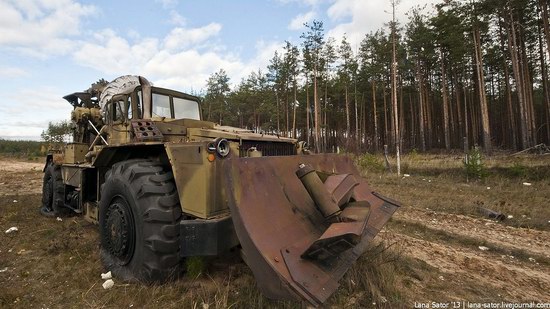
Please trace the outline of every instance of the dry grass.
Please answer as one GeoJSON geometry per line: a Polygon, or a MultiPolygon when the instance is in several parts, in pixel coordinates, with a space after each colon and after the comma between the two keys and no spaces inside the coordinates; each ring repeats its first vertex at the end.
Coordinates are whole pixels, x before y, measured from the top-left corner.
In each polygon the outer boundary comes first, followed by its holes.
{"type": "Polygon", "coordinates": [[[404,301],[398,289],[397,280],[403,276],[402,269],[398,266],[404,264],[404,258],[401,254],[401,248],[395,243],[380,242],[377,244],[373,244],[344,277],[340,282],[341,286],[337,293],[329,300],[335,307],[346,308],[369,307],[373,306],[392,308],[404,301]]]}
{"type": "Polygon", "coordinates": [[[479,217],[479,207],[485,207],[512,216],[503,222],[511,226],[550,230],[550,156],[534,156],[510,157],[501,155],[484,158],[484,164],[489,175],[483,180],[468,182],[465,176],[461,155],[405,155],[402,160],[403,172],[411,176],[399,178],[394,174],[366,170],[365,175],[374,189],[397,200],[410,207],[434,210],[457,214],[465,214],[479,217]],[[524,185],[527,181],[531,186],[524,185]]]}

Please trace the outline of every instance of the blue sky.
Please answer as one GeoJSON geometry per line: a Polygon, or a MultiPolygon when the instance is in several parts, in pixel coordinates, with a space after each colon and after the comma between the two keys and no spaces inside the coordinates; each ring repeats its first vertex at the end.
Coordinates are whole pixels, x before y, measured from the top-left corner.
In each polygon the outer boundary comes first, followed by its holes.
{"type": "MultiPolygon", "coordinates": [[[[91,83],[101,78],[111,80],[121,75],[136,74],[145,76],[156,85],[188,92],[201,90],[210,74],[223,68],[235,84],[254,70],[265,68],[274,51],[281,48],[286,39],[299,45],[304,22],[316,19],[324,22],[326,35],[339,39],[345,32],[354,47],[366,33],[377,30],[392,17],[384,11],[390,11],[390,0],[268,0],[264,1],[242,0],[225,1],[171,0],[135,1],[45,0],[0,0],[0,138],[37,139],[49,122],[69,119],[71,107],[61,96],[88,88],[91,83]]],[[[403,24],[406,20],[405,13],[413,6],[433,3],[437,0],[402,0],[398,8],[398,18],[403,24]]]]}

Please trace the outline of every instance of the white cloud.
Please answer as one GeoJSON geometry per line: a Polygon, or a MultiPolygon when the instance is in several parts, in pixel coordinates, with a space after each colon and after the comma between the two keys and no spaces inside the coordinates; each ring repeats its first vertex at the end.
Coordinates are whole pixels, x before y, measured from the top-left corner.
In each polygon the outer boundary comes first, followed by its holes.
{"type": "Polygon", "coordinates": [[[5,119],[0,124],[0,134],[5,137],[37,137],[46,128],[49,121],[57,122],[69,118],[72,107],[69,103],[62,99],[62,96],[66,94],[61,92],[57,88],[42,86],[34,88],[23,88],[15,89],[13,92],[4,94],[4,99],[0,108],[5,119]]]}
{"type": "Polygon", "coordinates": [[[178,5],[178,0],[155,0],[155,2],[162,4],[163,8],[167,9],[168,8],[172,8],[178,5]]]}
{"type": "Polygon", "coordinates": [[[245,71],[246,75],[253,71],[257,71],[258,69],[265,70],[269,64],[274,55],[275,51],[279,51],[279,56],[284,46],[284,42],[272,41],[268,41],[260,40],[255,44],[256,53],[255,57],[247,62],[247,67],[245,71]]]}
{"type": "Polygon", "coordinates": [[[12,67],[0,66],[0,78],[5,78],[9,79],[14,78],[28,76],[28,72],[23,69],[16,67],[12,67]]]}
{"type": "Polygon", "coordinates": [[[205,82],[209,75],[222,68],[230,74],[241,74],[244,65],[236,55],[223,51],[219,48],[211,48],[207,51],[202,51],[202,46],[215,38],[221,29],[221,24],[212,23],[203,27],[195,28],[186,28],[178,27],[173,29],[163,38],[141,38],[131,42],[110,29],[103,30],[95,34],[91,41],[82,44],[80,49],[73,54],[74,59],[78,64],[90,67],[111,75],[132,74],[138,74],[143,75],[159,86],[187,91],[191,89],[198,90],[204,87],[205,82]]]}
{"type": "Polygon", "coordinates": [[[170,13],[170,21],[169,19],[170,24],[172,24],[178,26],[184,26],[186,23],[186,19],[176,11],[175,10],[171,10],[170,13]]]}
{"type": "Polygon", "coordinates": [[[201,53],[196,50],[187,50],[175,53],[171,53],[167,51],[160,52],[147,62],[144,68],[144,71],[156,85],[171,88],[178,89],[186,91],[190,89],[198,90],[203,88],[209,75],[221,69],[226,70],[230,76],[234,73],[242,69],[242,63],[236,58],[229,56],[224,56],[211,52],[201,53]]]}
{"type": "Polygon", "coordinates": [[[251,73],[260,69],[265,70],[275,51],[279,50],[283,47],[283,43],[279,42],[275,42],[257,41],[255,48],[256,52],[255,56],[247,61],[242,61],[238,56],[233,54],[213,52],[201,53],[195,50],[182,51],[177,53],[162,52],[146,64],[145,71],[155,84],[159,86],[186,91],[197,91],[204,89],[207,78],[212,74],[221,69],[225,70],[230,78],[230,84],[234,86],[251,73]]]}
{"type": "Polygon", "coordinates": [[[134,73],[148,61],[154,54],[158,52],[158,40],[150,38],[141,39],[138,43],[132,45],[124,38],[116,34],[116,32],[110,29],[106,29],[94,34],[93,39],[87,42],[83,42],[80,49],[73,53],[73,57],[78,64],[91,67],[103,72],[111,74],[130,74],[134,73]]]}
{"type": "Polygon", "coordinates": [[[312,21],[316,16],[316,15],[315,11],[309,11],[309,12],[302,14],[298,15],[294,18],[291,21],[288,26],[288,29],[293,30],[300,30],[304,28],[304,23],[306,23],[312,21]]]}
{"type": "Polygon", "coordinates": [[[276,0],[279,2],[283,4],[296,3],[306,6],[315,6],[324,1],[322,0],[276,0]]]}
{"type": "Polygon", "coordinates": [[[217,35],[220,31],[222,27],[219,23],[211,23],[203,27],[190,29],[186,28],[179,27],[175,28],[168,34],[164,40],[164,47],[169,50],[180,50],[194,46],[207,40],[212,37],[217,35]]]}
{"type": "Polygon", "coordinates": [[[4,95],[9,101],[13,102],[15,107],[17,107],[16,113],[20,113],[24,114],[28,112],[29,108],[42,107],[46,109],[57,113],[58,110],[63,108],[72,109],[69,103],[61,98],[67,93],[61,93],[58,89],[47,86],[41,86],[34,88],[23,88],[17,89],[12,93],[4,95]]]}
{"type": "Polygon", "coordinates": [[[205,26],[196,28],[175,27],[163,38],[139,38],[133,41],[121,36],[111,29],[106,29],[94,34],[90,41],[80,43],[81,48],[73,53],[73,57],[76,63],[93,68],[101,72],[113,75],[132,74],[139,74],[145,76],[156,85],[186,91],[192,90],[197,91],[203,88],[208,77],[213,73],[221,69],[225,70],[230,77],[232,82],[236,83],[251,72],[266,67],[275,50],[282,48],[283,43],[260,41],[256,44],[256,56],[244,63],[237,54],[227,51],[224,46],[213,44],[222,27],[219,23],[211,23],[205,26]],[[208,49],[203,48],[208,45],[208,49]]]}
{"type": "MultiPolygon", "coordinates": [[[[378,30],[392,19],[390,1],[386,0],[337,0],[327,9],[327,14],[331,21],[338,24],[327,32],[327,36],[331,36],[337,38],[341,38],[345,32],[353,48],[357,46],[363,37],[370,32],[378,30]]],[[[402,25],[406,23],[408,19],[405,14],[413,7],[418,6],[428,5],[439,2],[439,0],[402,0],[400,4],[396,7],[396,19],[402,25]]]]}
{"type": "Polygon", "coordinates": [[[65,54],[73,48],[73,42],[69,38],[79,35],[82,18],[90,15],[95,12],[95,7],[91,5],[84,5],[71,0],[59,0],[55,1],[35,0],[25,0],[23,1],[11,0],[0,2],[0,45],[7,46],[13,49],[20,50],[26,53],[34,56],[45,57],[52,54],[65,54]]]}

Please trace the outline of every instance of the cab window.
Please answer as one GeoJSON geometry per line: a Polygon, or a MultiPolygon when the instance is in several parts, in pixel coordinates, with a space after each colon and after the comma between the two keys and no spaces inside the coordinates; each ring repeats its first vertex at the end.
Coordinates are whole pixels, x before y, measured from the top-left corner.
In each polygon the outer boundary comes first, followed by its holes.
{"type": "Polygon", "coordinates": [[[125,112],[126,102],[123,100],[118,100],[113,103],[113,118],[114,122],[123,122],[125,119],[125,112]]]}
{"type": "Polygon", "coordinates": [[[170,105],[170,97],[166,95],[154,93],[152,95],[152,110],[153,116],[159,117],[172,118],[171,110],[170,105]]]}
{"type": "Polygon", "coordinates": [[[137,109],[137,114],[135,118],[136,119],[142,119],[142,112],[143,114],[142,107],[142,91],[140,90],[138,91],[137,92],[137,103],[136,101],[137,109]]]}
{"type": "Polygon", "coordinates": [[[121,123],[125,121],[126,117],[126,104],[125,100],[121,99],[116,101],[112,101],[107,104],[107,110],[106,117],[107,123],[121,123]]]}

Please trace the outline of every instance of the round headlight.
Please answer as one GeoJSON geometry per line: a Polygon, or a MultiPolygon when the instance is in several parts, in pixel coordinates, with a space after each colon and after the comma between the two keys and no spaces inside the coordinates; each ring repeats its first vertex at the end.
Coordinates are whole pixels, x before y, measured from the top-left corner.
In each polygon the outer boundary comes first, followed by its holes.
{"type": "Polygon", "coordinates": [[[222,157],[226,157],[229,154],[230,150],[229,142],[225,139],[220,139],[215,141],[216,149],[217,154],[222,157]]]}

